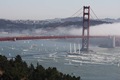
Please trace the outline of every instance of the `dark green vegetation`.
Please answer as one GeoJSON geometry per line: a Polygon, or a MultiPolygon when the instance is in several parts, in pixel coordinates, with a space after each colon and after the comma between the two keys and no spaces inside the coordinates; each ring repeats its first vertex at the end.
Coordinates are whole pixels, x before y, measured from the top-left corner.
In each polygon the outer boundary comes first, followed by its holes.
{"type": "MultiPolygon", "coordinates": [[[[41,29],[54,29],[60,27],[68,27],[68,28],[72,26],[75,28],[75,27],[79,28],[82,27],[83,21],[82,23],[82,18],[78,17],[74,17],[70,18],[58,19],[44,20],[13,20],[15,21],[11,20],[0,19],[0,30],[3,30],[8,32],[19,31],[26,30],[41,29]]],[[[110,22],[100,20],[99,21],[97,20],[90,20],[90,24],[91,26],[98,25],[106,23],[112,23],[110,22]]]]}
{"type": "Polygon", "coordinates": [[[8,59],[4,56],[1,56],[0,54],[0,80],[80,80],[80,77],[71,76],[67,74],[67,75],[60,72],[55,68],[54,67],[52,68],[50,67],[46,69],[42,66],[38,64],[37,65],[35,68],[32,64],[29,66],[25,63],[27,62],[22,61],[21,57],[19,55],[15,57],[15,59],[6,60],[8,59]]]}

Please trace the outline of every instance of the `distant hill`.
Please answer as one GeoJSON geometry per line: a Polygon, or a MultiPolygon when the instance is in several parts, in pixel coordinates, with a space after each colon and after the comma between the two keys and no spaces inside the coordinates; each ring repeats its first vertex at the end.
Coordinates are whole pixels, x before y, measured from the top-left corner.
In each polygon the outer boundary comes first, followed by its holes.
{"type": "Polygon", "coordinates": [[[111,22],[120,22],[120,18],[116,19],[106,18],[105,19],[101,19],[102,21],[111,22]]]}
{"type": "MultiPolygon", "coordinates": [[[[71,18],[67,18],[59,19],[60,18],[45,20],[12,20],[0,19],[0,31],[3,30],[7,31],[8,32],[27,30],[38,29],[40,28],[45,29],[54,29],[60,27],[73,27],[71,26],[76,27],[82,27],[82,22],[83,24],[82,19],[82,17],[69,17],[71,18]]],[[[112,22],[107,19],[103,19],[105,20],[98,20],[100,21],[96,20],[90,20],[90,26],[98,25],[106,23],[110,23],[112,22]]]]}

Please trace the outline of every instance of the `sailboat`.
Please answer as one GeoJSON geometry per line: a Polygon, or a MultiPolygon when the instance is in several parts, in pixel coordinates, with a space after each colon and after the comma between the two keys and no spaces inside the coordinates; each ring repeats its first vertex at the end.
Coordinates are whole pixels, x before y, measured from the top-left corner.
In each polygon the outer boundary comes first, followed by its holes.
{"type": "Polygon", "coordinates": [[[80,53],[80,44],[78,44],[78,51],[76,48],[76,44],[74,42],[74,51],[72,53],[72,46],[70,42],[70,51],[67,53],[70,55],[79,55],[80,53]]]}

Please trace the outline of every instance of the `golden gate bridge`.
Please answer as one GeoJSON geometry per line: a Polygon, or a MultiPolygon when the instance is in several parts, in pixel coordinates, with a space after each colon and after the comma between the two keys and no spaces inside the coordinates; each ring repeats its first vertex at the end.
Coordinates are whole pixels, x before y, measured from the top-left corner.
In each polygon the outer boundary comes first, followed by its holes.
{"type": "MultiPolygon", "coordinates": [[[[11,41],[24,40],[30,40],[43,39],[62,39],[75,38],[83,38],[88,36],[74,36],[68,35],[70,36],[20,36],[6,37],[0,37],[0,41],[11,41]]],[[[89,38],[110,38],[112,36],[89,36],[89,38]]]]}
{"type": "Polygon", "coordinates": [[[98,36],[94,35],[89,35],[90,31],[89,33],[90,25],[90,6],[84,6],[83,9],[83,22],[82,35],[78,36],[74,35],[73,37],[73,35],[63,36],[19,36],[5,37],[0,37],[0,41],[10,41],[25,40],[29,40],[44,39],[61,39],[76,38],[81,38],[82,40],[82,46],[81,51],[88,51],[89,49],[89,38],[114,38],[115,40],[114,41],[115,45],[119,45],[118,44],[120,40],[120,36],[105,36],[101,35],[103,36],[99,35],[98,36]]]}

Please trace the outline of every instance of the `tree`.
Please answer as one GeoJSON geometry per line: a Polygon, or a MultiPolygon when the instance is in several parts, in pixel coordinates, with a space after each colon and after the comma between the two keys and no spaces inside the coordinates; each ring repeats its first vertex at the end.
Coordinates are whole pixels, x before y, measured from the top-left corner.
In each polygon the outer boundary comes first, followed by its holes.
{"type": "Polygon", "coordinates": [[[32,66],[34,65],[32,64],[28,67],[27,63],[21,60],[23,59],[19,56],[21,55],[19,55],[15,57],[15,61],[14,59],[6,60],[8,59],[4,56],[0,56],[0,71],[2,71],[2,75],[1,73],[0,80],[4,79],[2,80],[80,80],[80,77],[70,76],[71,75],[66,75],[60,72],[54,67],[52,67],[54,68],[50,67],[46,69],[41,65],[38,64],[38,62],[36,67],[32,66]]]}

